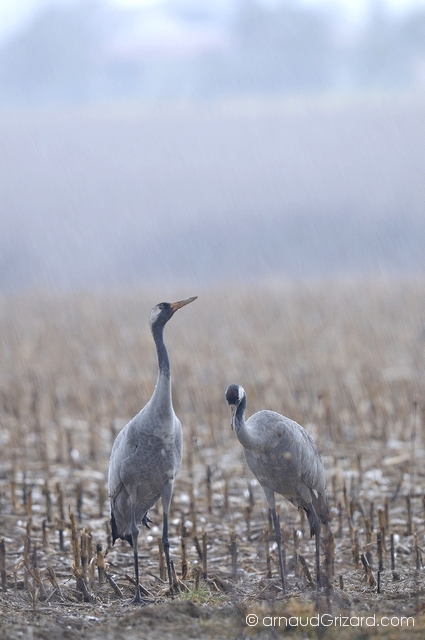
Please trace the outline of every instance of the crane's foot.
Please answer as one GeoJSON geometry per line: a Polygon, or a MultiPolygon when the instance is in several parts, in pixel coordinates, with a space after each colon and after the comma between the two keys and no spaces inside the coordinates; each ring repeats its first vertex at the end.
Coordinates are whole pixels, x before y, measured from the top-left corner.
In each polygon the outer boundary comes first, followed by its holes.
{"type": "Polygon", "coordinates": [[[148,603],[139,596],[137,598],[136,596],[131,600],[130,600],[129,604],[137,604],[143,606],[147,606],[148,603]]]}
{"type": "Polygon", "coordinates": [[[141,597],[140,589],[139,585],[136,589],[135,595],[133,599],[130,602],[130,604],[137,604],[145,606],[149,603],[141,597]]]}

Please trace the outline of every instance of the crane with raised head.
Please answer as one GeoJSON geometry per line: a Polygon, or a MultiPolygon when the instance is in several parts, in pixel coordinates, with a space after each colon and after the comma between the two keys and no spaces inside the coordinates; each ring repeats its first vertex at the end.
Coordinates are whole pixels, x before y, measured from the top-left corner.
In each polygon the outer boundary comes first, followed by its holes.
{"type": "Polygon", "coordinates": [[[109,463],[108,484],[111,512],[111,526],[113,542],[119,538],[128,541],[133,548],[136,588],[133,603],[143,603],[139,581],[138,551],[137,547],[139,531],[138,525],[142,524],[149,528],[148,510],[161,498],[163,509],[163,528],[162,539],[171,593],[174,589],[169,551],[168,528],[168,516],[172,496],[174,480],[180,469],[182,457],[182,429],[180,421],[174,413],[172,402],[170,364],[168,354],[163,337],[164,327],[178,309],[194,301],[196,296],[187,299],[170,303],[166,302],[157,304],[150,313],[149,319],[150,327],[156,347],[158,362],[158,377],[152,397],[142,410],[119,432],[113,444],[109,463]]]}
{"type": "Polygon", "coordinates": [[[326,478],[322,459],[314,440],[302,426],[274,411],[262,410],[251,416],[246,422],[244,416],[248,400],[245,391],[239,384],[230,384],[226,391],[226,399],[232,411],[232,427],[243,448],[248,466],[262,487],[272,516],[278,552],[280,573],[283,589],[285,593],[285,575],[282,554],[282,539],[279,518],[276,512],[275,492],[281,494],[299,509],[305,509],[309,523],[311,536],[316,535],[316,581],[317,589],[321,587],[320,566],[320,527],[322,522],[328,528],[330,519],[326,491],[326,478]]]}

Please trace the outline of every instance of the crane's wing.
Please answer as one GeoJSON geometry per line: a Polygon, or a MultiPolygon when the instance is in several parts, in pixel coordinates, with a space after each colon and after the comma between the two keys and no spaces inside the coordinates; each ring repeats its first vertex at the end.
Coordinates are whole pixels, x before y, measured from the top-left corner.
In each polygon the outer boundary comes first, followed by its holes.
{"type": "Polygon", "coordinates": [[[112,447],[109,464],[108,477],[108,486],[109,498],[114,499],[122,489],[122,475],[121,471],[123,462],[135,453],[140,443],[141,436],[144,430],[143,425],[146,420],[146,416],[148,404],[143,409],[127,423],[117,435],[112,447]]]}
{"type": "Polygon", "coordinates": [[[108,475],[108,489],[109,497],[113,500],[115,499],[122,489],[123,485],[120,473],[122,462],[136,451],[137,445],[129,436],[129,430],[134,419],[133,418],[118,434],[113,445],[110,457],[108,475]]]}
{"type": "Polygon", "coordinates": [[[128,437],[128,433],[131,421],[119,432],[114,442],[112,449],[109,463],[108,478],[108,491],[110,499],[111,513],[111,518],[110,520],[113,544],[118,537],[126,540],[133,546],[131,534],[127,531],[129,518],[129,513],[122,513],[118,505],[127,505],[129,496],[122,481],[120,472],[122,463],[129,456],[133,454],[137,447],[128,437]]]}
{"type": "Polygon", "coordinates": [[[249,466],[258,479],[261,485],[284,496],[296,506],[304,508],[308,513],[312,511],[312,504],[322,522],[328,521],[329,517],[326,494],[326,478],[322,460],[315,441],[305,429],[295,422],[277,413],[269,411],[260,411],[246,422],[250,429],[255,429],[257,434],[264,444],[261,452],[254,452],[245,450],[245,456],[249,466]]]}

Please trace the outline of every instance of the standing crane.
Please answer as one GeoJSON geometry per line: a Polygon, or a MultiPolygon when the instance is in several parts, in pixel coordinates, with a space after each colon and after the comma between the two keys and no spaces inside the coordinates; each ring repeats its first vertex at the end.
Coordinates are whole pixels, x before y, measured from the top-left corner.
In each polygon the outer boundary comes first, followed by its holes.
{"type": "Polygon", "coordinates": [[[182,429],[180,421],[174,413],[172,402],[170,364],[166,347],[163,338],[164,327],[178,309],[194,301],[196,296],[187,299],[170,303],[166,302],[160,303],[153,308],[149,317],[150,326],[157,352],[159,372],[156,385],[152,397],[146,405],[117,435],[112,448],[109,465],[108,483],[111,511],[111,525],[113,544],[118,537],[128,541],[133,548],[136,586],[133,603],[143,603],[140,590],[137,543],[139,532],[138,527],[140,523],[149,528],[148,510],[161,498],[163,509],[163,529],[162,540],[166,561],[170,588],[173,592],[173,582],[169,552],[168,529],[168,515],[172,496],[174,480],[180,469],[182,457],[182,429]]]}
{"type": "Polygon", "coordinates": [[[232,411],[232,428],[243,447],[246,460],[249,467],[258,480],[262,487],[272,515],[278,552],[280,572],[283,590],[285,593],[285,578],[282,554],[282,539],[279,520],[275,506],[275,492],[281,494],[297,507],[306,510],[311,536],[316,535],[316,585],[318,590],[321,586],[320,569],[320,522],[324,523],[328,529],[330,519],[327,501],[325,473],[321,457],[314,440],[299,424],[273,411],[263,410],[254,414],[245,422],[244,415],[247,403],[246,393],[240,385],[230,384],[226,391],[226,399],[232,411]]]}

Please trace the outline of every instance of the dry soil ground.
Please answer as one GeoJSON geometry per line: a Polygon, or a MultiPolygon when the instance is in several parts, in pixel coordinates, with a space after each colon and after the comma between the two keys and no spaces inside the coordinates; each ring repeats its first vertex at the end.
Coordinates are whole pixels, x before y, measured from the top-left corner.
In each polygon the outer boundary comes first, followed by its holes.
{"type": "Polygon", "coordinates": [[[425,604],[422,552],[425,530],[425,472],[423,466],[425,434],[425,282],[415,281],[333,282],[297,285],[273,282],[258,288],[230,286],[222,290],[59,295],[36,293],[0,299],[0,499],[1,639],[37,638],[239,638],[279,638],[288,633],[302,638],[422,638],[425,631],[423,611],[425,604]],[[172,366],[174,406],[184,428],[185,451],[182,470],[176,482],[170,524],[171,552],[181,592],[172,598],[167,593],[159,546],[162,516],[160,505],[151,511],[152,529],[140,531],[139,548],[143,586],[149,591],[146,607],[131,605],[133,565],[130,545],[119,541],[111,548],[105,483],[110,449],[117,431],[148,401],[156,380],[156,354],[147,321],[149,310],[161,298],[175,299],[198,294],[199,300],[177,313],[164,331],[172,366]],[[289,588],[284,596],[278,576],[275,545],[268,533],[269,517],[260,486],[252,479],[231,426],[223,391],[230,382],[240,382],[248,392],[248,415],[262,408],[272,408],[302,423],[317,440],[326,466],[335,550],[328,567],[323,547],[322,568],[330,584],[317,595],[314,586],[314,542],[309,539],[305,518],[283,499],[279,500],[289,588]],[[250,628],[245,619],[248,614],[258,615],[258,624],[250,628]],[[367,574],[360,557],[367,557],[372,569],[367,574]],[[311,582],[299,556],[303,557],[312,576],[311,582]],[[382,559],[378,549],[378,533],[382,541],[382,559]],[[75,521],[74,544],[70,519],[75,521]]]}

